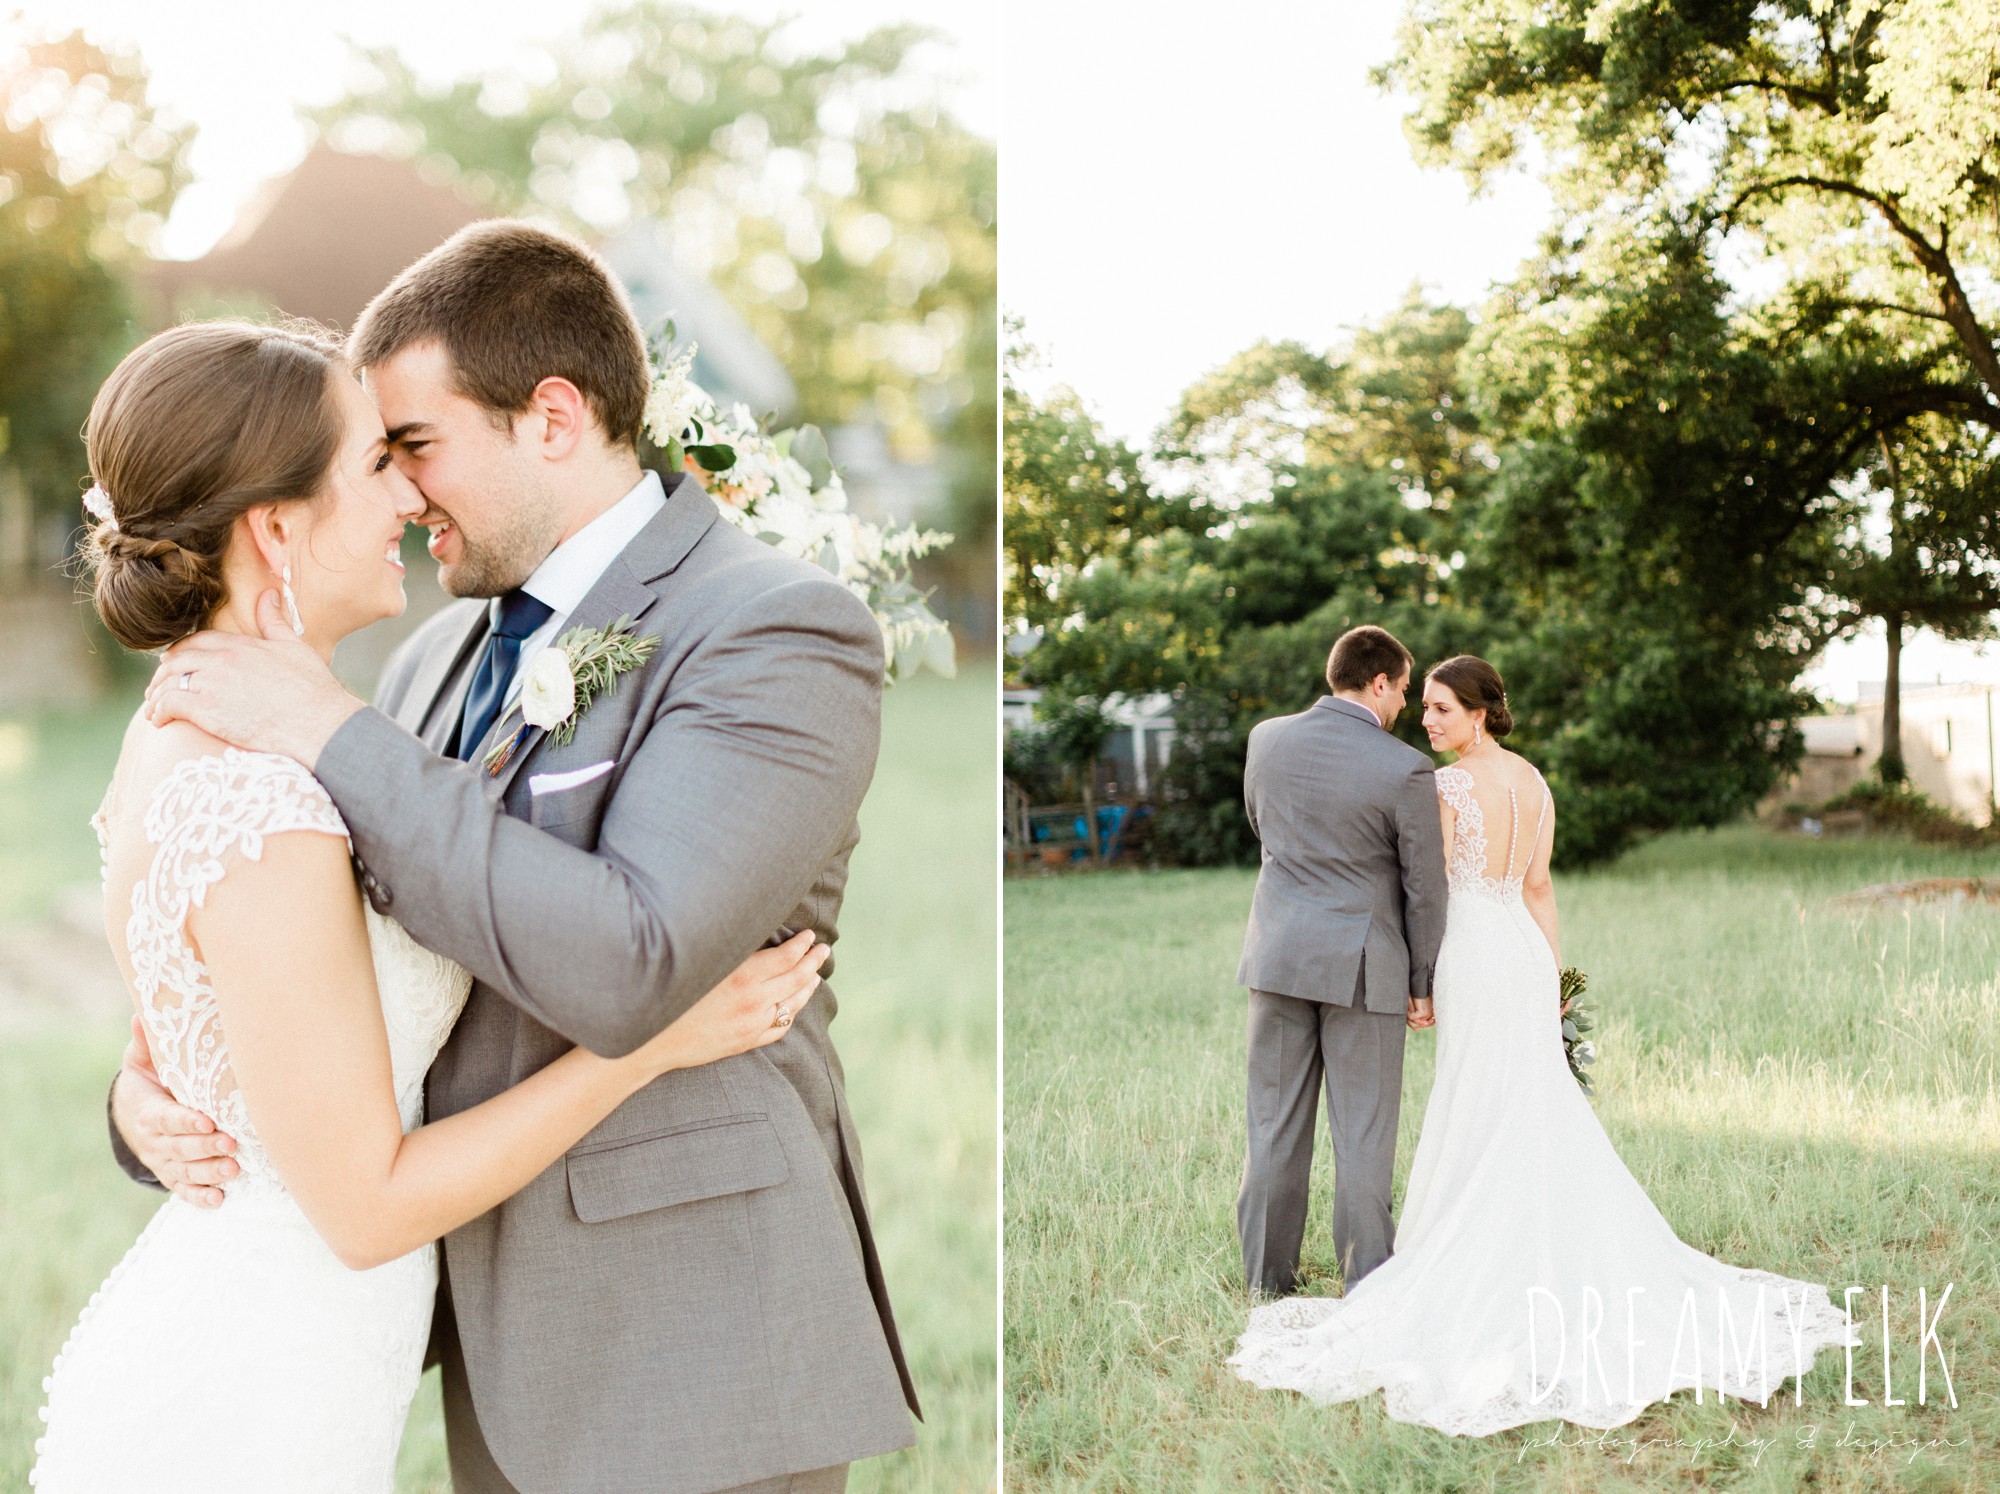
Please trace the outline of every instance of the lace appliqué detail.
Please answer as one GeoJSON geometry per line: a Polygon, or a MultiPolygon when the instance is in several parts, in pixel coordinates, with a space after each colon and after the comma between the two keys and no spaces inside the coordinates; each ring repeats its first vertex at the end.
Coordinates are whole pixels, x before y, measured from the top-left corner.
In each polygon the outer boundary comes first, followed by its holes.
{"type": "Polygon", "coordinates": [[[307,830],[348,839],[346,826],[323,787],[303,767],[287,758],[227,749],[219,756],[193,757],[175,766],[156,787],[143,820],[146,838],[156,849],[145,879],[134,885],[125,936],[141,1013],[161,1082],[180,1102],[202,1112],[238,1142],[242,1173],[224,1192],[276,1185],[275,1174],[250,1122],[231,1069],[215,993],[206,968],[187,942],[186,921],[225,874],[231,855],[257,862],[270,835],[307,830]]]}
{"type": "MultiPolygon", "coordinates": [[[[42,1386],[47,1395],[30,1483],[42,1494],[149,1488],[160,1494],[343,1494],[391,1488],[402,1427],[419,1378],[437,1281],[434,1244],[366,1272],[342,1266],[281,1183],[244,1110],[208,973],[187,942],[186,921],[237,858],[259,860],[269,836],[300,829],[347,837],[344,823],[320,784],[290,759],[231,751],[178,764],[157,786],[142,825],[153,851],[147,875],[133,887],[126,933],[142,1015],[163,1082],[184,1103],[201,1109],[238,1140],[242,1174],[222,1186],[229,1201],[212,1212],[170,1197],[84,1310],[42,1386]],[[229,1405],[232,1429],[196,1463],[160,1458],[199,1418],[205,1401],[229,1405]]],[[[404,1130],[421,1123],[424,1074],[456,1022],[471,983],[464,969],[417,944],[401,926],[364,906],[371,957],[389,1045],[391,1078],[404,1130]]],[[[108,869],[105,810],[93,818],[108,869]]]]}
{"type": "MultiPolygon", "coordinates": [[[[1439,796],[1455,813],[1453,843],[1447,850],[1448,887],[1453,892],[1471,891],[1502,899],[1520,897],[1526,866],[1520,874],[1510,874],[1518,848],[1519,812],[1514,790],[1508,790],[1512,815],[1507,859],[1502,877],[1488,876],[1489,847],[1483,811],[1474,792],[1474,781],[1469,771],[1454,765],[1435,770],[1434,779],[1439,796]]],[[[1549,793],[1537,774],[1541,800],[1533,836],[1538,842],[1549,793]]]]}

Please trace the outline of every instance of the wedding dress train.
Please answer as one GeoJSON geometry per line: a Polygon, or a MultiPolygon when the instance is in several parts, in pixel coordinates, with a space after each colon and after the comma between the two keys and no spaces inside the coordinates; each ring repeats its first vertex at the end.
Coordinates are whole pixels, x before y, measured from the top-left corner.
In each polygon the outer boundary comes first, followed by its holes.
{"type": "MultiPolygon", "coordinates": [[[[1671,1391],[1699,1386],[1760,1402],[1810,1366],[1817,1350],[1851,1342],[1845,1315],[1821,1286],[1719,1262],[1683,1243],[1624,1165],[1567,1067],[1560,1032],[1557,967],[1547,940],[1524,904],[1513,855],[1521,818],[1512,792],[1485,791],[1511,817],[1507,860],[1489,868],[1483,809],[1472,774],[1455,766],[1436,773],[1439,794],[1455,810],[1447,924],[1435,972],[1436,1075],[1415,1154],[1393,1255],[1337,1299],[1290,1298],[1255,1308],[1230,1364],[1247,1381],[1333,1403],[1381,1390],[1391,1418],[1475,1437],[1555,1417],[1600,1429],[1624,1424],[1671,1391]]],[[[1537,779],[1541,801],[1530,858],[1549,802],[1537,779]]]]}
{"type": "MultiPolygon", "coordinates": [[[[143,823],[154,852],[148,875],[133,890],[126,936],[143,1020],[162,1081],[180,1102],[208,1115],[239,1144],[240,1175],[223,1185],[226,1203],[209,1211],[170,1196],[88,1304],[43,1386],[48,1397],[32,1482],[38,1494],[97,1494],[120,1489],[162,1494],[351,1494],[391,1490],[402,1427],[421,1372],[436,1284],[435,1244],[368,1271],[347,1269],[318,1235],[273,1170],[236,1088],[213,988],[184,931],[189,913],[237,859],[260,860],[266,836],[296,830],[346,837],[344,824],[321,785],[290,759],[231,750],[179,763],[155,789],[143,823]]],[[[460,967],[418,946],[397,924],[367,909],[368,936],[388,1035],[399,1114],[406,1132],[421,1122],[424,1076],[465,1002],[470,979],[460,967]]]]}

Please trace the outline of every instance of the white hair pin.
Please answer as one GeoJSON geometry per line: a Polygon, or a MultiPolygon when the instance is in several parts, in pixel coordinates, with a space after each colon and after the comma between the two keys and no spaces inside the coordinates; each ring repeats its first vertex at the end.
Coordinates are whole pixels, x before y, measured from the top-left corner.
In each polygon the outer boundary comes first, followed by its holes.
{"type": "Polygon", "coordinates": [[[102,486],[94,483],[90,489],[83,494],[82,501],[84,508],[103,525],[116,528],[117,522],[109,495],[102,486]]]}

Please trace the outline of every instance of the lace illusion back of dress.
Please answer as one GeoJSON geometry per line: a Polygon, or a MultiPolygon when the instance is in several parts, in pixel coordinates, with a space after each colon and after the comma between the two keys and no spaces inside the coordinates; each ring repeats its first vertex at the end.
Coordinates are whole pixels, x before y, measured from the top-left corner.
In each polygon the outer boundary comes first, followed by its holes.
{"type": "MultiPolygon", "coordinates": [[[[204,1112],[237,1141],[240,1174],[222,1185],[227,1202],[209,1210],[170,1196],[82,1311],[48,1378],[31,1484],[42,1494],[146,1489],[151,1494],[390,1494],[403,1424],[420,1375],[438,1277],[434,1244],[368,1270],[350,1270],[333,1254],[275,1171],[237,1084],[217,993],[187,925],[217,885],[263,857],[270,837],[299,831],[348,838],[345,824],[319,782],[290,759],[230,750],[177,762],[153,789],[140,821],[94,819],[105,855],[107,918],[129,905],[122,936],[144,1030],[161,1080],[181,1103],[204,1112]],[[195,1458],[177,1455],[190,1428],[215,1404],[228,1407],[231,1428],[195,1458]]],[[[392,1088],[405,1131],[421,1122],[424,1075],[464,1004],[470,976],[364,905],[373,972],[388,1040],[392,1088]]],[[[338,885],[311,896],[360,895],[338,885]]]]}
{"type": "Polygon", "coordinates": [[[1532,831],[1522,838],[1521,794],[1515,787],[1483,783],[1468,770],[1456,765],[1436,770],[1435,781],[1440,798],[1455,812],[1453,836],[1448,852],[1448,880],[1451,890],[1480,892],[1496,898],[1518,898],[1538,847],[1550,802],[1550,794],[1538,771],[1533,770],[1536,813],[1532,831]],[[1496,855],[1487,834],[1487,809],[1503,816],[1507,827],[1504,855],[1496,855]]]}
{"type": "MultiPolygon", "coordinates": [[[[261,860],[265,837],[296,830],[346,837],[346,827],[322,787],[299,765],[287,759],[231,751],[184,760],[164,775],[150,798],[142,826],[153,855],[145,873],[133,886],[124,937],[141,1018],[161,1083],[183,1104],[204,1113],[237,1142],[241,1174],[225,1191],[247,1193],[277,1187],[276,1175],[248,1117],[231,1066],[216,995],[206,969],[187,937],[188,918],[226,873],[232,857],[261,860]]],[[[109,873],[109,851],[104,810],[93,820],[109,873]]]]}
{"type": "MultiPolygon", "coordinates": [[[[260,861],[268,837],[301,830],[349,839],[345,824],[322,785],[304,768],[288,758],[228,749],[220,755],[185,759],[161,778],[148,803],[142,827],[153,856],[132,890],[124,938],[139,1008],[160,1080],[178,1101],[207,1115],[239,1144],[240,1176],[224,1186],[231,1195],[281,1187],[237,1087],[214,987],[186,932],[189,918],[236,861],[260,861]]],[[[406,1131],[421,1121],[422,1078],[463,1004],[467,981],[461,968],[416,945],[402,928],[368,909],[369,939],[390,1045],[398,1111],[406,1131]]],[[[103,809],[93,821],[108,868],[109,850],[103,809]]]]}

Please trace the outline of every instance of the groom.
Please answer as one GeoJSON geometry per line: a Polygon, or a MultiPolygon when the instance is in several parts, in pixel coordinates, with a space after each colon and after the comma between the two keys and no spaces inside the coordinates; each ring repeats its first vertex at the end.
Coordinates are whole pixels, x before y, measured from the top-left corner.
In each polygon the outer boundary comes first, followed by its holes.
{"type": "MultiPolygon", "coordinates": [[[[764,942],[809,926],[830,945],[878,743],[885,646],[874,618],[839,582],[718,520],[716,505],[689,476],[643,471],[635,447],[649,386],[642,334],[616,281],[581,245],[522,223],[489,220],[466,229],[402,273],[361,315],[349,347],[384,417],[396,459],[422,492],[448,605],[388,663],[374,709],[355,699],[273,618],[264,641],[202,634],[171,651],[159,677],[200,686],[153,691],[156,720],[177,714],[241,748],[289,755],[317,773],[348,822],[363,890],[376,909],[475,975],[471,999],[426,1083],[429,1119],[460,1113],[529,1076],[576,1043],[614,1057],[640,1047],[764,942]],[[519,666],[562,631],[623,621],[660,640],[655,655],[588,704],[567,743],[521,725],[519,666]]],[[[841,1490],[849,1461],[910,1445],[915,1402],[879,1267],[840,1064],[827,1033],[836,1002],[823,986],[782,1042],[648,1085],[526,1190],[445,1238],[433,1348],[442,1358],[453,1481],[457,1494],[781,1494],[841,1490]]],[[[128,1069],[114,1090],[114,1121],[152,1174],[185,1189],[229,1176],[214,1137],[188,1137],[165,1094],[128,1069]]]]}
{"type": "Polygon", "coordinates": [[[1305,1222],[1318,1090],[1323,1078],[1335,1161],[1333,1233],[1342,1275],[1349,1288],[1390,1255],[1394,1239],[1391,1200],[1405,1029],[1432,1026],[1431,980],[1444,926],[1446,881],[1440,814],[1430,758],[1389,734],[1407,695],[1413,657],[1384,629],[1363,625],[1338,638],[1326,669],[1332,693],[1304,712],[1261,722],[1250,734],[1245,772],[1246,808],[1263,853],[1237,983],[1248,988],[1248,1155],[1237,1211],[1246,1277],[1252,1291],[1278,1297],[1294,1291],[1305,1222]]]}

